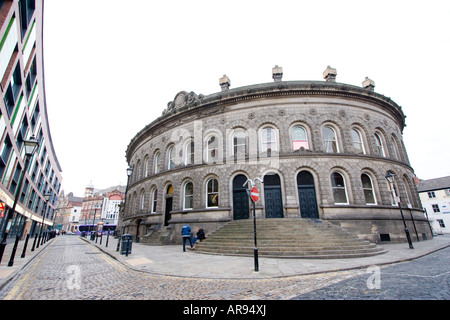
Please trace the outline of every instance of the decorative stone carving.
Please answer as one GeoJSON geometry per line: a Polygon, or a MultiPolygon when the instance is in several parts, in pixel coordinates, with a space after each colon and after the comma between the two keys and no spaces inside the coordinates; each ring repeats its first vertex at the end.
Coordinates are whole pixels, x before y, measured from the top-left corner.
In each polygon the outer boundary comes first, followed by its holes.
{"type": "Polygon", "coordinates": [[[198,95],[192,91],[189,93],[185,91],[181,91],[175,96],[174,100],[169,102],[167,106],[169,107],[163,111],[163,115],[164,115],[177,112],[177,110],[185,107],[190,108],[198,105],[198,104],[204,97],[202,93],[198,95]]]}

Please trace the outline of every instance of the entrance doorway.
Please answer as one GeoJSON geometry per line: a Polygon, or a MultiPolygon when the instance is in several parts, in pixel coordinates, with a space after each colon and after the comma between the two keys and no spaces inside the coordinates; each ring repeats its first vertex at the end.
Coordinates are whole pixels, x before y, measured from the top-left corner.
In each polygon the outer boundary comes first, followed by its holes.
{"type": "Polygon", "coordinates": [[[266,218],[284,218],[283,209],[282,199],[281,184],[280,177],[276,174],[269,174],[264,177],[264,192],[265,206],[266,218]]]}
{"type": "Polygon", "coordinates": [[[171,216],[170,212],[172,211],[173,199],[173,187],[174,186],[170,185],[167,187],[167,191],[165,197],[165,213],[164,226],[168,226],[171,216]]]}
{"type": "Polygon", "coordinates": [[[233,180],[233,220],[248,219],[249,217],[249,213],[250,209],[249,204],[249,198],[247,192],[247,188],[242,185],[247,181],[247,177],[242,174],[238,174],[233,180]]]}
{"type": "Polygon", "coordinates": [[[302,218],[319,218],[317,204],[316,195],[315,190],[314,179],[311,173],[307,171],[301,171],[297,176],[297,182],[299,198],[300,208],[300,213],[302,218]]]}

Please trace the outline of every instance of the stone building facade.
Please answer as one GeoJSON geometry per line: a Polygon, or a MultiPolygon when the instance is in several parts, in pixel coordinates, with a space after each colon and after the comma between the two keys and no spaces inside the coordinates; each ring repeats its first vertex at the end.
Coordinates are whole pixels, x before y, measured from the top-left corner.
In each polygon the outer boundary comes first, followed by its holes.
{"type": "Polygon", "coordinates": [[[413,229],[412,219],[421,238],[431,238],[415,184],[414,177],[402,139],[405,117],[401,107],[389,98],[375,92],[373,80],[366,78],[361,87],[336,82],[336,70],[328,66],[323,74],[325,81],[282,81],[282,68],[277,66],[273,70],[273,82],[230,89],[230,78],[223,76],[219,81],[221,91],[207,96],[185,91],[179,92],[160,117],[141,130],[131,141],[126,151],[127,161],[134,170],[129,183],[123,221],[124,232],[141,235],[141,241],[156,235],[168,243],[180,243],[180,227],[187,222],[192,227],[202,226],[208,234],[231,220],[252,218],[247,190],[247,179],[255,180],[261,198],[256,204],[256,217],[262,219],[291,217],[321,219],[331,222],[362,238],[377,242],[383,240],[406,241],[401,215],[392,189],[385,178],[388,171],[396,175],[396,187],[403,205],[412,207],[405,216],[409,229],[413,229]]]}

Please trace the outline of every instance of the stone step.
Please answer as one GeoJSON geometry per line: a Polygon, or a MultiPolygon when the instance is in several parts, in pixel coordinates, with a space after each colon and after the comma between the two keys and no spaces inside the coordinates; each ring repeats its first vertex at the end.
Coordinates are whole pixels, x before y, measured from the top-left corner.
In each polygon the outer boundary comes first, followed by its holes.
{"type": "MultiPolygon", "coordinates": [[[[258,254],[265,257],[276,257],[329,258],[358,257],[369,256],[386,252],[375,244],[366,240],[362,240],[336,226],[321,220],[314,220],[298,218],[282,218],[278,219],[256,219],[258,254]]],[[[196,243],[195,252],[211,253],[225,255],[243,255],[248,256],[254,254],[254,223],[253,219],[232,221],[208,236],[206,240],[196,243]]]]}

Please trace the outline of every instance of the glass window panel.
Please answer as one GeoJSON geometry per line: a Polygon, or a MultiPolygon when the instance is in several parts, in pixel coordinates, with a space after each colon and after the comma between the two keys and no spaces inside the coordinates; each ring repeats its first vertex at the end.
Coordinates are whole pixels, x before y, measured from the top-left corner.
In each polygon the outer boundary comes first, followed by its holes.
{"type": "Polygon", "coordinates": [[[292,129],[292,140],[293,150],[297,150],[303,147],[307,150],[309,148],[307,139],[307,135],[306,131],[303,127],[297,126],[292,129]]]}
{"type": "Polygon", "coordinates": [[[356,153],[361,154],[365,154],[365,152],[361,135],[359,131],[355,129],[352,129],[351,132],[352,142],[355,154],[356,153]]]}
{"type": "Polygon", "coordinates": [[[325,151],[325,152],[330,153],[337,153],[338,151],[337,141],[335,132],[332,128],[328,127],[323,127],[322,132],[325,151]]]}
{"type": "Polygon", "coordinates": [[[334,201],[336,203],[348,203],[346,193],[345,184],[344,179],[342,175],[336,172],[335,172],[331,174],[331,178],[334,201]]]}

